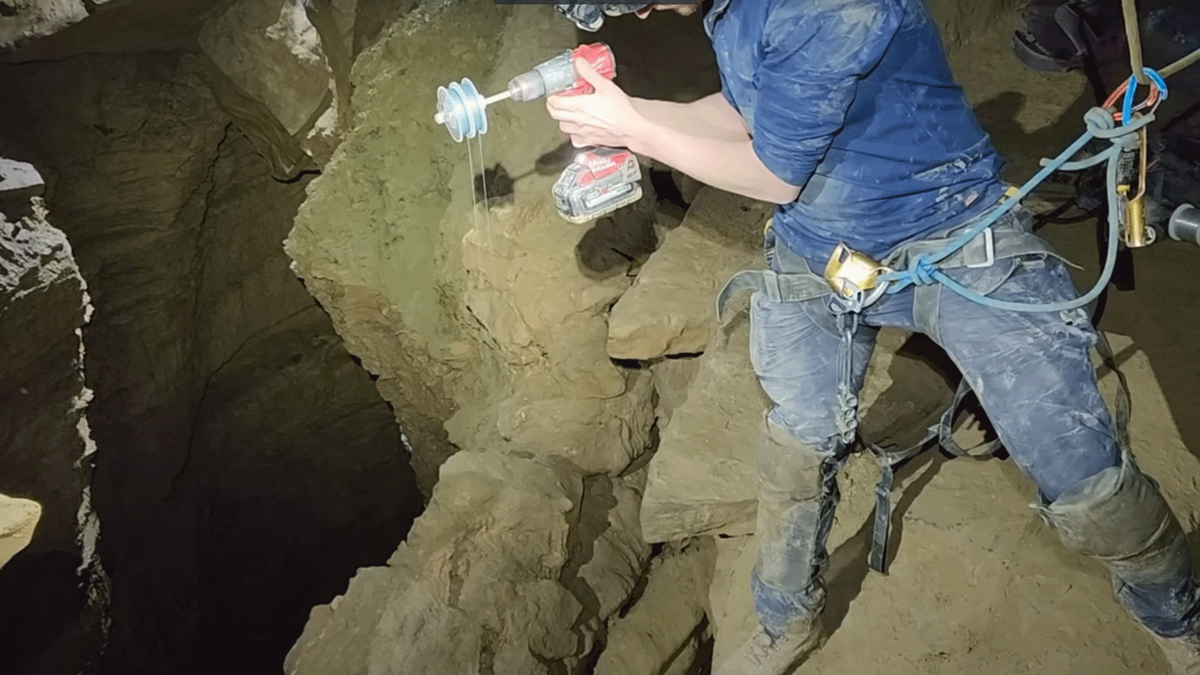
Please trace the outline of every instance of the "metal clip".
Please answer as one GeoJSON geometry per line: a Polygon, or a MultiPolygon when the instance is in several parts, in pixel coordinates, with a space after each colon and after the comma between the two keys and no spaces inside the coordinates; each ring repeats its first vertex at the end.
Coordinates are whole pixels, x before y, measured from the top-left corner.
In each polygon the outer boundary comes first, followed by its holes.
{"type": "Polygon", "coordinates": [[[843,244],[839,244],[834,250],[825,269],[824,278],[837,294],[845,298],[852,298],[875,287],[881,274],[889,270],[865,254],[850,249],[843,244]]]}
{"type": "Polygon", "coordinates": [[[985,243],[986,259],[981,263],[964,265],[968,268],[985,268],[991,266],[995,261],[995,251],[994,234],[991,227],[987,227],[982,231],[985,238],[985,243]]]}
{"type": "MultiPolygon", "coordinates": [[[[1148,147],[1147,132],[1145,127],[1138,132],[1139,138],[1139,154],[1138,193],[1125,201],[1124,244],[1130,248],[1141,248],[1153,243],[1154,233],[1146,227],[1144,200],[1147,186],[1148,162],[1148,147]]],[[[1118,193],[1128,198],[1129,186],[1119,186],[1118,193]]]]}

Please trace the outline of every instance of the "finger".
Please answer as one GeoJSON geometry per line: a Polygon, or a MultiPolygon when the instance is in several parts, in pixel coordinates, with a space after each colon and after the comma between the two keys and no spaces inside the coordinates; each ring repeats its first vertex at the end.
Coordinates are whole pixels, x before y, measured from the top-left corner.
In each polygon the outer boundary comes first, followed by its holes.
{"type": "Polygon", "coordinates": [[[562,122],[566,122],[581,123],[587,118],[586,114],[576,109],[560,107],[555,107],[547,104],[547,110],[552,119],[562,122]]]}
{"type": "Polygon", "coordinates": [[[596,135],[596,131],[594,128],[587,125],[563,122],[559,127],[562,132],[571,135],[575,135],[592,137],[596,135]]]}
{"type": "Polygon", "coordinates": [[[581,114],[586,106],[586,101],[580,100],[584,97],[568,96],[553,96],[546,99],[546,106],[549,113],[553,116],[564,114],[581,114]]]}
{"type": "Polygon", "coordinates": [[[577,71],[582,78],[598,90],[604,87],[613,86],[609,80],[601,75],[584,59],[580,58],[576,58],[574,62],[577,71]]]}

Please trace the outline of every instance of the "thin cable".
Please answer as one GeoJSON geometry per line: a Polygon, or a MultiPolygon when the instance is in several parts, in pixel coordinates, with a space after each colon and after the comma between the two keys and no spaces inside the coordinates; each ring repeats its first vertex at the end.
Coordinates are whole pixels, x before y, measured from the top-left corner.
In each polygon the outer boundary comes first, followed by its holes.
{"type": "Polygon", "coordinates": [[[1135,0],[1122,0],[1125,27],[1130,55],[1131,68],[1133,75],[1141,85],[1147,85],[1150,81],[1144,70],[1143,55],[1140,38],[1140,31],[1136,8],[1135,0]]]}
{"type": "Polygon", "coordinates": [[[488,256],[489,263],[488,269],[492,284],[494,288],[499,288],[499,281],[496,277],[495,268],[495,258],[498,254],[493,243],[490,221],[490,206],[487,193],[487,184],[486,165],[484,157],[483,136],[479,135],[477,141],[479,149],[481,186],[483,197],[483,206],[485,222],[485,237],[489,251],[488,256]]]}
{"type": "MultiPolygon", "coordinates": [[[[472,211],[474,223],[473,229],[477,231],[479,228],[478,207],[477,209],[478,202],[474,182],[475,178],[474,165],[474,157],[471,149],[470,138],[466,139],[467,152],[470,171],[469,170],[468,180],[472,195],[472,211]]],[[[475,278],[476,288],[480,288],[481,284],[479,278],[482,274],[482,254],[477,245],[476,250],[476,271],[475,278]]],[[[468,268],[468,277],[472,276],[468,268]]],[[[464,266],[466,266],[466,261],[464,255],[464,266]]]]}

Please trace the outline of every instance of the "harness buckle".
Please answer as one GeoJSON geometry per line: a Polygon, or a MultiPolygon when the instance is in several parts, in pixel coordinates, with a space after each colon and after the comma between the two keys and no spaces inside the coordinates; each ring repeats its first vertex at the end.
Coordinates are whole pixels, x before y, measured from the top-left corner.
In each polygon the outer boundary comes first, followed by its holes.
{"type": "Polygon", "coordinates": [[[860,252],[850,249],[843,244],[838,244],[832,253],[824,272],[824,278],[836,293],[844,298],[852,298],[875,288],[881,275],[889,270],[879,262],[860,252]]]}
{"type": "Polygon", "coordinates": [[[965,267],[970,268],[984,268],[989,267],[995,263],[995,245],[994,232],[992,227],[988,227],[983,230],[986,257],[984,261],[980,263],[970,264],[966,264],[965,267]]]}

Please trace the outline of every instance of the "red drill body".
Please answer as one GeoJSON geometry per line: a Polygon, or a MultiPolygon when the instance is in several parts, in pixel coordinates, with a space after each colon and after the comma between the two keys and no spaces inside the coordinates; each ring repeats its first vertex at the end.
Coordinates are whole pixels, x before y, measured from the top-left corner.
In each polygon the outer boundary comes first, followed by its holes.
{"type": "Polygon", "coordinates": [[[591,94],[595,89],[577,73],[574,66],[574,59],[581,58],[588,62],[599,74],[610,80],[615,77],[615,59],[611,50],[606,43],[595,43],[581,46],[561,54],[512,79],[508,86],[508,93],[513,101],[531,101],[551,94],[566,95],[591,94]]]}
{"type": "MultiPolygon", "coordinates": [[[[440,125],[445,123],[456,141],[487,131],[485,107],[507,97],[514,101],[527,102],[550,95],[574,95],[594,93],[595,88],[576,72],[574,59],[583,59],[603,77],[610,80],[615,78],[615,57],[606,43],[592,43],[564,52],[509,81],[506,91],[484,99],[468,80],[439,91],[439,111],[435,119],[440,125]]],[[[575,159],[563,172],[553,187],[553,195],[560,215],[569,222],[580,223],[588,222],[638,200],[642,195],[640,166],[636,155],[625,149],[601,148],[580,149],[575,159]]]]}

